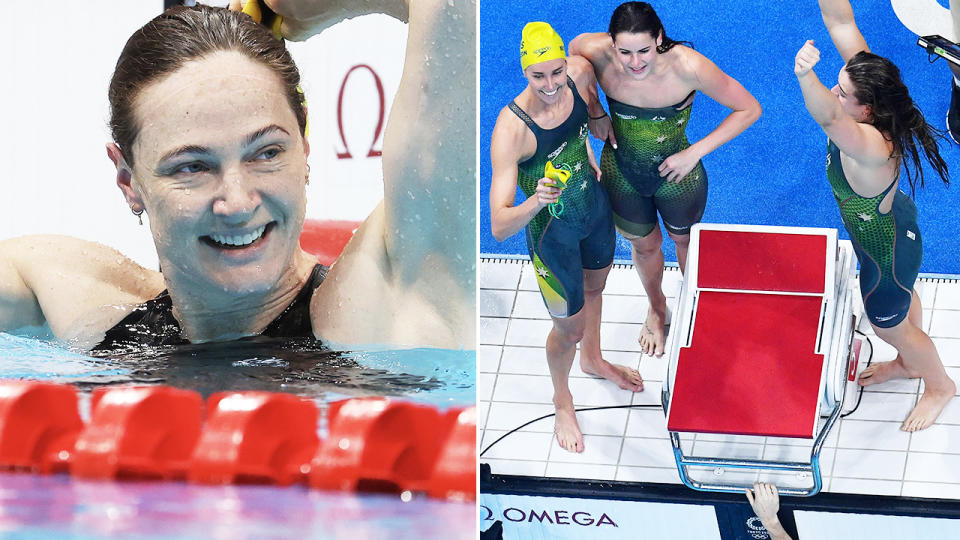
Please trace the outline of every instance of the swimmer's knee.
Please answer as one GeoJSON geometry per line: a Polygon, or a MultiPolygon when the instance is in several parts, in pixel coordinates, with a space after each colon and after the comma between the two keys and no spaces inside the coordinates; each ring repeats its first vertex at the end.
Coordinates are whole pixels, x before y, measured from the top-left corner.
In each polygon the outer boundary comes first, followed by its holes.
{"type": "Polygon", "coordinates": [[[668,234],[672,241],[677,245],[681,247],[688,247],[690,240],[690,231],[688,227],[684,232],[675,232],[668,229],[668,234]]]}
{"type": "Polygon", "coordinates": [[[561,339],[569,343],[574,344],[578,343],[582,340],[585,330],[585,320],[582,314],[582,308],[577,313],[562,319],[554,318],[554,329],[561,339]]]}
{"type": "Polygon", "coordinates": [[[593,299],[597,297],[601,296],[605,286],[605,283],[600,283],[597,287],[597,285],[590,286],[585,283],[584,292],[585,297],[589,299],[593,299]]]}
{"type": "Polygon", "coordinates": [[[644,236],[639,236],[624,234],[624,236],[631,244],[634,251],[641,257],[654,255],[660,251],[662,242],[662,235],[659,230],[659,228],[655,228],[648,234],[644,236]]]}

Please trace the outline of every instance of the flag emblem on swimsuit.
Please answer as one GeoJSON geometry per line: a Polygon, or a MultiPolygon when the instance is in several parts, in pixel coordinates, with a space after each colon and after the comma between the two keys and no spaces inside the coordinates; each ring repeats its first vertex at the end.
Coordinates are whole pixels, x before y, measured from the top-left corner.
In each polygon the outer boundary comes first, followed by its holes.
{"type": "Polygon", "coordinates": [[[538,285],[546,306],[551,315],[558,317],[566,317],[568,308],[562,285],[550,272],[537,254],[533,252],[533,263],[535,267],[538,285]]]}

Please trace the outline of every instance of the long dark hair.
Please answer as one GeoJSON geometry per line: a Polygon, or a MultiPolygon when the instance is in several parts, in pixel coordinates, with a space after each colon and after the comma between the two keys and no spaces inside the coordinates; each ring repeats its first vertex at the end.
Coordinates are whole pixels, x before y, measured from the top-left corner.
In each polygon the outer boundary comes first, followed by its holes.
{"type": "Polygon", "coordinates": [[[618,33],[647,33],[655,39],[663,32],[663,36],[661,44],[657,46],[657,53],[665,53],[678,43],[693,47],[692,43],[685,41],[676,41],[667,37],[660,19],[651,5],[645,2],[631,1],[619,5],[614,11],[611,17],[608,29],[609,35],[615,40],[618,33]]]}
{"type": "Polygon", "coordinates": [[[269,30],[243,13],[198,4],[192,7],[174,6],[149,22],[131,36],[122,51],[109,86],[108,95],[111,108],[110,124],[112,135],[128,165],[133,166],[132,147],[140,128],[137,122],[134,109],[135,100],[141,90],[164,76],[178,70],[184,63],[218,51],[236,51],[268,67],[280,77],[288,101],[296,117],[302,135],[306,125],[306,114],[302,95],[297,88],[300,81],[299,72],[283,41],[275,38],[269,30]]]}
{"type": "Polygon", "coordinates": [[[924,175],[920,155],[921,148],[928,162],[937,172],[945,184],[949,184],[948,168],[939,151],[937,138],[943,138],[943,132],[929,125],[913,101],[901,77],[899,69],[889,59],[862,50],[849,60],[845,68],[854,86],[853,94],[860,103],[871,107],[873,126],[889,137],[894,147],[891,157],[908,158],[902,160],[913,195],[918,177],[920,187],[924,187],[924,175]],[[911,162],[915,171],[911,172],[911,162]]]}

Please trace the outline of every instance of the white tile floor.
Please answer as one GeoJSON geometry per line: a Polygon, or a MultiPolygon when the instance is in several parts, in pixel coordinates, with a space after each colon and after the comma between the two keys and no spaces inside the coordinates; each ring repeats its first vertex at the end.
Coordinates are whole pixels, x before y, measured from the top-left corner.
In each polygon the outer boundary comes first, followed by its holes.
{"type": "MultiPolygon", "coordinates": [[[[924,431],[911,434],[900,431],[899,424],[917,401],[923,384],[916,380],[901,380],[866,388],[857,412],[838,422],[824,446],[821,458],[824,491],[960,499],[960,398],[950,402],[937,424],[924,431]]],[[[480,271],[478,377],[479,421],[482,449],[519,424],[552,412],[552,389],[543,348],[551,323],[542,302],[530,264],[523,260],[482,260],[480,271]]],[[[553,440],[553,418],[538,421],[505,438],[479,459],[498,473],[565,478],[680,483],[662,411],[646,409],[616,409],[578,413],[586,450],[581,454],[566,453],[553,440]]],[[[614,265],[604,293],[601,339],[605,359],[639,369],[646,383],[643,393],[624,391],[609,382],[584,375],[575,360],[570,383],[576,407],[635,404],[659,404],[661,383],[666,375],[667,353],[660,359],[642,355],[636,340],[648,306],[632,265],[614,265]]],[[[934,341],[950,376],[960,384],[960,283],[950,280],[922,279],[916,284],[924,306],[924,327],[934,341]]],[[[725,436],[699,436],[694,443],[698,454],[722,447],[745,457],[809,455],[809,447],[796,440],[772,438],[733,442],[725,436]]],[[[674,267],[664,273],[664,292],[670,299],[679,292],[681,275],[674,267]]],[[[875,362],[894,359],[895,350],[871,335],[875,362]]]]}

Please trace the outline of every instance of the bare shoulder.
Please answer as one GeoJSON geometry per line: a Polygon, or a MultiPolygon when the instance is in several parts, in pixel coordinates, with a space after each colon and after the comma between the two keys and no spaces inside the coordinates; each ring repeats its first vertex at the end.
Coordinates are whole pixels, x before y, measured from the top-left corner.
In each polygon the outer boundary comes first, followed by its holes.
{"type": "Polygon", "coordinates": [[[100,243],[62,235],[30,235],[0,242],[0,256],[13,261],[27,274],[56,270],[64,273],[63,277],[67,278],[84,279],[88,277],[105,282],[114,283],[118,287],[134,295],[143,290],[151,291],[164,282],[159,271],[149,270],[128,258],[116,249],[100,243]]]}
{"type": "Polygon", "coordinates": [[[498,155],[500,154],[513,156],[514,155],[519,156],[526,137],[532,135],[524,121],[513,111],[507,105],[501,109],[494,127],[491,138],[491,152],[498,155]]]}
{"type": "MultiPolygon", "coordinates": [[[[122,318],[123,312],[112,307],[140,303],[158,294],[165,286],[160,272],[147,269],[126,257],[116,250],[102,244],[65,236],[35,235],[0,241],[0,294],[6,302],[32,312],[29,323],[48,323],[56,336],[62,338],[75,338],[83,334],[96,334],[122,318]]],[[[16,328],[19,317],[6,316],[5,325],[16,328]]]]}
{"type": "Polygon", "coordinates": [[[588,33],[580,34],[570,42],[568,54],[582,56],[592,63],[605,59],[606,55],[612,52],[612,40],[607,33],[600,32],[596,33],[588,33]]]}
{"type": "Polygon", "coordinates": [[[578,84],[582,81],[586,81],[593,77],[593,67],[589,61],[584,56],[576,55],[572,55],[567,58],[567,63],[568,75],[578,84]]]}
{"type": "Polygon", "coordinates": [[[701,53],[690,47],[680,44],[676,44],[666,54],[670,55],[673,67],[677,74],[686,79],[695,80],[700,72],[706,68],[714,66],[713,62],[701,53]]]}

